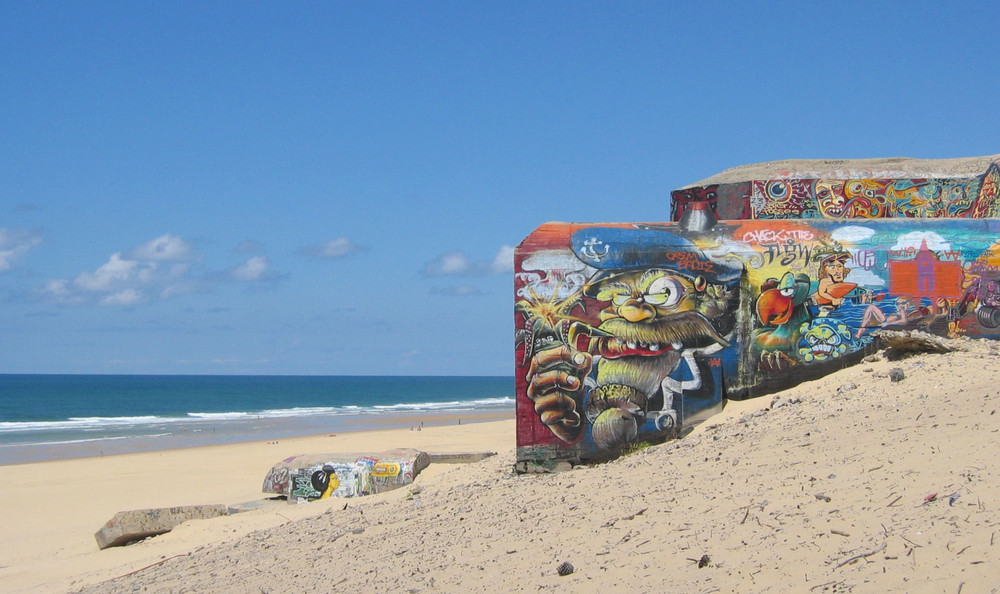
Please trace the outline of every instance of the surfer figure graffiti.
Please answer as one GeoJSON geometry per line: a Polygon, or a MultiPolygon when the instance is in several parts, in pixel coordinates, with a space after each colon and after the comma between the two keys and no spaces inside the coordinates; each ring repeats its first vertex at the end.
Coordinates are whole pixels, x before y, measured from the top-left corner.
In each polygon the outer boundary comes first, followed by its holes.
{"type": "Polygon", "coordinates": [[[831,309],[835,309],[841,305],[845,295],[855,288],[857,284],[844,282],[851,269],[846,267],[846,263],[850,258],[849,253],[839,253],[828,256],[821,261],[818,273],[819,278],[817,291],[810,296],[811,302],[815,305],[831,309]]]}

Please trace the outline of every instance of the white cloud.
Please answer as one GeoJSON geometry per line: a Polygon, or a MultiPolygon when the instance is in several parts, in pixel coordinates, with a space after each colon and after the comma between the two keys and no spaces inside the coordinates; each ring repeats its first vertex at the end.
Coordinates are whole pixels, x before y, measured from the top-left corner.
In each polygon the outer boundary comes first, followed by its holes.
{"type": "Polygon", "coordinates": [[[318,245],[307,246],[298,250],[302,253],[310,257],[327,259],[344,257],[356,252],[365,251],[364,247],[357,244],[345,237],[341,237],[318,245]]]}
{"type": "Polygon", "coordinates": [[[423,274],[427,276],[450,276],[496,274],[511,274],[513,270],[513,262],[514,248],[505,245],[500,248],[498,252],[491,261],[471,261],[463,251],[455,250],[444,253],[427,263],[424,267],[423,274]]]}
{"type": "Polygon", "coordinates": [[[852,269],[851,271],[845,279],[846,281],[853,282],[862,287],[881,287],[886,285],[885,280],[880,277],[874,272],[870,270],[860,269],[852,269]]]}
{"type": "Polygon", "coordinates": [[[919,249],[925,240],[929,249],[936,252],[941,251],[947,251],[951,249],[950,243],[937,233],[930,231],[913,231],[899,236],[895,245],[889,249],[896,250],[903,250],[908,248],[919,249]]]}
{"type": "Polygon", "coordinates": [[[103,305],[111,305],[128,306],[137,304],[145,301],[144,295],[134,288],[130,288],[108,295],[99,301],[103,305]]]}
{"type": "Polygon", "coordinates": [[[110,258],[108,262],[100,267],[93,273],[83,272],[73,281],[75,286],[86,291],[109,291],[117,284],[127,282],[134,278],[139,267],[139,261],[124,259],[120,253],[115,253],[110,258]]]}
{"type": "Polygon", "coordinates": [[[117,252],[95,270],[82,272],[72,279],[50,279],[38,292],[43,299],[66,305],[81,305],[130,306],[209,290],[213,284],[229,281],[249,283],[271,281],[277,278],[267,258],[263,256],[253,256],[234,268],[219,272],[198,272],[201,257],[187,241],[175,235],[165,234],[126,252],[117,252]]]}
{"type": "Polygon", "coordinates": [[[460,251],[452,251],[441,255],[425,265],[424,273],[429,276],[450,275],[459,275],[469,273],[470,267],[467,257],[460,251]]]}
{"type": "Polygon", "coordinates": [[[14,229],[0,228],[0,274],[7,272],[12,269],[15,263],[19,260],[31,249],[41,243],[41,238],[35,234],[24,230],[14,229]]]}
{"type": "Polygon", "coordinates": [[[256,256],[249,259],[242,264],[234,268],[230,271],[228,276],[233,280],[244,282],[250,282],[262,280],[269,276],[270,266],[269,260],[264,256],[256,256]]]}
{"type": "Polygon", "coordinates": [[[514,248],[511,246],[503,245],[494,258],[492,265],[492,272],[499,274],[513,274],[514,248]]]}
{"type": "Polygon", "coordinates": [[[82,302],[82,297],[70,288],[70,282],[66,279],[50,279],[40,291],[48,300],[58,303],[67,304],[82,302]]]}
{"type": "Polygon", "coordinates": [[[130,255],[137,259],[155,261],[188,261],[192,256],[194,251],[190,245],[181,238],[168,233],[134,249],[130,255]]]}
{"type": "Polygon", "coordinates": [[[871,237],[875,232],[873,229],[865,227],[852,225],[848,225],[835,230],[830,234],[831,238],[837,241],[851,243],[859,243],[871,237]]]}

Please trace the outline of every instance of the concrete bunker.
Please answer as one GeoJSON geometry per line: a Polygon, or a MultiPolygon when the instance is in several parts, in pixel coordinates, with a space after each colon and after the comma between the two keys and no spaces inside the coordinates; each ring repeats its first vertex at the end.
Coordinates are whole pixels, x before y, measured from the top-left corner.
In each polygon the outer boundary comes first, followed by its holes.
{"type": "Polygon", "coordinates": [[[644,223],[545,223],[524,239],[515,251],[514,306],[516,337],[515,358],[518,471],[546,471],[613,456],[639,442],[667,440],[723,408],[724,401],[764,395],[849,365],[877,348],[874,330],[919,330],[940,336],[999,337],[1000,331],[1000,155],[962,159],[789,160],[738,167],[672,192],[671,221],[644,223]]]}

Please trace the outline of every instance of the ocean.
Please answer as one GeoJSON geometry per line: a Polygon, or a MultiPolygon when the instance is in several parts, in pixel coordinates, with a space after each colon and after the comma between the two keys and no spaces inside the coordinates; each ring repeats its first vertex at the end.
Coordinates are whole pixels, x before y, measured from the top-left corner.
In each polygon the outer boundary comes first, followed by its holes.
{"type": "Polygon", "coordinates": [[[381,428],[405,427],[415,422],[413,417],[441,415],[457,416],[509,411],[513,419],[514,401],[513,377],[343,376],[205,376],[147,375],[32,375],[0,374],[0,465],[85,456],[133,452],[381,428]]]}

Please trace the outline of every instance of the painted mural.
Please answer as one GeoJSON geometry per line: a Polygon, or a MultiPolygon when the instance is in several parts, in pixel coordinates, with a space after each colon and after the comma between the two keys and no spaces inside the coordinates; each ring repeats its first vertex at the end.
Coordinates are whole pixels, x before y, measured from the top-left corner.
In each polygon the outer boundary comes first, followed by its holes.
{"type": "Polygon", "coordinates": [[[975,180],[887,180],[887,184],[828,188],[816,180],[798,180],[810,187],[787,186],[788,210],[779,213],[776,201],[718,204],[719,192],[700,187],[688,193],[691,200],[716,201],[715,211],[751,215],[742,220],[720,221],[706,231],[687,231],[678,224],[545,224],[525,239],[515,252],[515,300],[518,468],[551,467],[554,462],[596,460],[619,453],[634,443],[666,439],[722,408],[725,398],[744,398],[772,392],[851,364],[875,349],[873,333],[880,329],[918,329],[942,336],[1000,337],[1000,221],[990,219],[996,208],[996,165],[975,180]],[[786,218],[765,218],[766,211],[786,218]]]}
{"type": "Polygon", "coordinates": [[[969,175],[965,167],[954,172],[952,176],[932,178],[887,178],[848,176],[854,171],[831,168],[829,177],[811,177],[812,171],[801,172],[776,168],[771,172],[775,177],[767,179],[753,179],[688,187],[672,192],[672,220],[677,221],[691,202],[709,202],[720,219],[755,219],[816,218],[839,219],[864,218],[987,218],[1000,216],[1000,198],[997,193],[1000,182],[1000,163],[984,158],[988,164],[975,175],[969,175]]]}
{"type": "Polygon", "coordinates": [[[290,504],[333,497],[354,497],[389,491],[412,482],[419,470],[427,465],[426,454],[414,451],[414,455],[399,455],[397,450],[386,457],[377,455],[292,456],[273,466],[265,477],[262,489],[264,492],[285,495],[290,504]]]}

